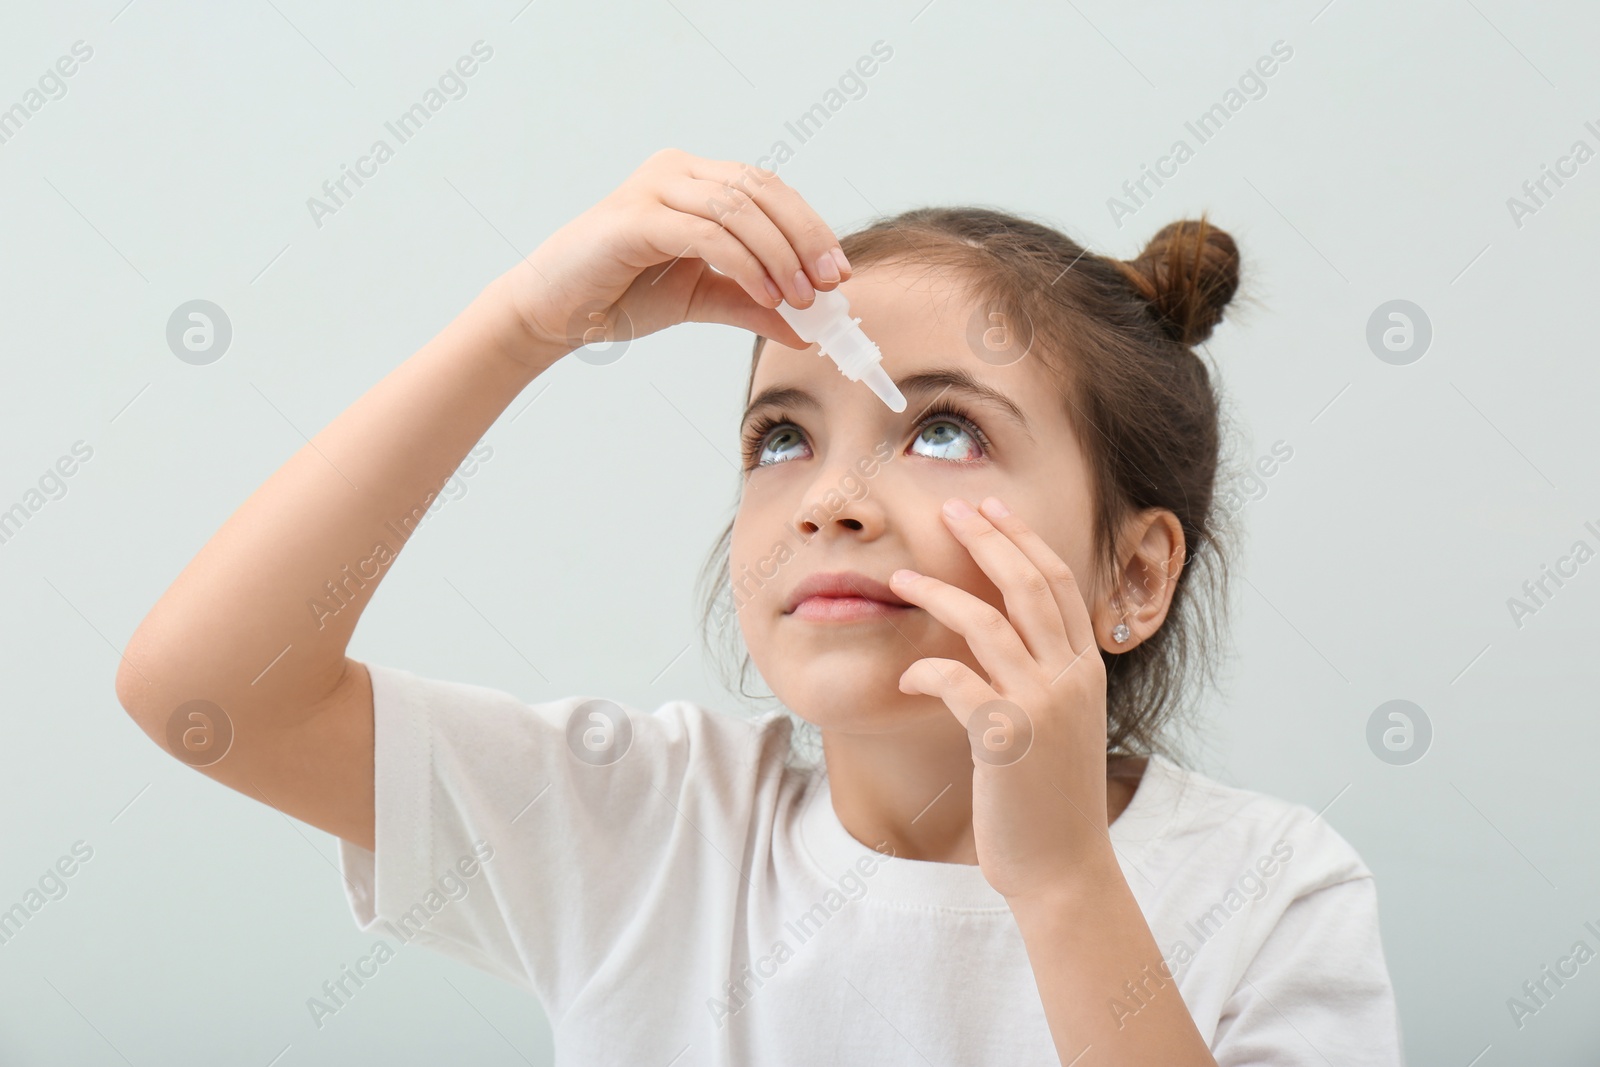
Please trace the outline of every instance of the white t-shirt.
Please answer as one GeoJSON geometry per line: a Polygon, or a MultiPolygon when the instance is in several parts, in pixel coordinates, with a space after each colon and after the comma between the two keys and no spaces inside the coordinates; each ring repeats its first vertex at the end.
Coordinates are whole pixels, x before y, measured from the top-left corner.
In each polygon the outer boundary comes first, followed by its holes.
{"type": "MultiPolygon", "coordinates": [[[[608,750],[592,751],[606,731],[583,695],[529,705],[503,692],[369,664],[375,707],[375,852],[340,840],[341,865],[357,925],[394,949],[414,940],[507,979],[535,995],[552,1023],[557,1064],[876,1064],[1059,1064],[1021,934],[1003,898],[976,867],[890,857],[852,838],[835,816],[825,773],[786,768],[791,721],[781,712],[743,718],[675,700],[647,713],[624,705],[608,750]]],[[[1154,971],[1106,1011],[1135,1018],[1144,997],[1170,995],[1173,981],[1221,1067],[1401,1065],[1395,1001],[1381,946],[1373,878],[1351,846],[1306,807],[1217,783],[1153,756],[1130,804],[1109,829],[1123,871],[1174,977],[1154,971]]]]}

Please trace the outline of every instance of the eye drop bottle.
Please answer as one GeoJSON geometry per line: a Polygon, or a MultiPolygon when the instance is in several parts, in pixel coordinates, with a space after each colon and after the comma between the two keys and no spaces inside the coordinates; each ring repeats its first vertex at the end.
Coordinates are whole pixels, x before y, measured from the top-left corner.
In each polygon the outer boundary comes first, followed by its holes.
{"type": "Polygon", "coordinates": [[[830,357],[844,376],[851,381],[864,381],[892,411],[899,412],[906,410],[906,400],[881,366],[881,350],[859,328],[860,319],[851,317],[847,300],[838,288],[825,292],[817,292],[813,304],[807,309],[796,309],[786,301],[780,302],[776,309],[802,339],[819,346],[819,354],[830,357]]]}

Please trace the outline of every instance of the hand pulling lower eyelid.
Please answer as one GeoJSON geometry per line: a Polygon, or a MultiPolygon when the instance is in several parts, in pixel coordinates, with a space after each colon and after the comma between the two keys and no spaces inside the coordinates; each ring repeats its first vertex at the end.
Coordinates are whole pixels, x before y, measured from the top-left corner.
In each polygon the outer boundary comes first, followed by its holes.
{"type": "Polygon", "coordinates": [[[819,345],[819,354],[830,357],[843,375],[851,381],[864,381],[892,411],[902,412],[907,408],[906,400],[881,366],[881,352],[859,327],[860,318],[850,317],[847,298],[837,289],[826,292],[818,292],[811,308],[797,309],[782,300],[776,309],[802,339],[819,345]]]}

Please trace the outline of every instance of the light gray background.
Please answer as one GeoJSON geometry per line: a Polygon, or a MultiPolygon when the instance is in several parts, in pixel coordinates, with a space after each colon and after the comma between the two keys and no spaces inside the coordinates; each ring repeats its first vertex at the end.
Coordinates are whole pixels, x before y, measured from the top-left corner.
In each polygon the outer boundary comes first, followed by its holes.
{"type": "MultiPolygon", "coordinates": [[[[840,231],[920,203],[985,203],[1041,217],[1106,253],[1130,258],[1161,224],[1205,210],[1240,242],[1253,296],[1211,340],[1245,463],[1285,440],[1294,453],[1246,507],[1228,691],[1207,698],[1201,770],[1321,810],[1371,865],[1412,1063],[1591,1065],[1600,1046],[1600,962],[1591,962],[1518,1030],[1505,1001],[1600,923],[1593,648],[1600,562],[1590,562],[1519,629],[1506,601],[1600,522],[1594,455],[1593,250],[1600,241],[1600,160],[1591,161],[1519,228],[1505,201],[1600,122],[1593,8],[1489,1],[1178,4],[825,3],[789,7],[669,0],[619,5],[512,0],[440,4],[111,1],[6,6],[0,37],[0,107],[11,105],[80,38],[94,55],[0,152],[0,295],[6,371],[0,405],[0,509],[12,505],[80,438],[94,455],[0,552],[7,701],[0,755],[0,907],[9,907],[80,838],[95,855],[0,953],[0,1060],[7,1064],[547,1063],[550,1037],[538,1005],[507,984],[409,946],[319,1031],[305,1000],[373,943],[354,927],[335,868],[335,840],[210,781],[162,753],[123,715],[112,692],[118,652],[151,604],[232,511],[310,436],[448,322],[486,283],[663,146],[753,163],[782,138],[797,152],[779,171],[840,231]],[[469,84],[335,216],[315,226],[305,203],[480,38],[495,50],[469,84]],[[1133,218],[1115,227],[1105,204],[1281,38],[1294,56],[1133,218]],[[1409,767],[1381,763],[1364,739],[1371,710],[1397,696],[1422,705],[1436,731],[1430,752],[1409,767]],[[164,342],[167,316],[193,298],[215,300],[233,321],[233,347],[209,367],[180,363],[164,342]],[[1396,297],[1417,302],[1434,324],[1432,348],[1408,367],[1381,363],[1364,340],[1369,314],[1396,297]],[[894,56],[803,146],[785,129],[881,38],[894,56]]],[[[750,338],[728,326],[685,325],[638,343],[612,367],[564,359],[485,435],[495,452],[403,555],[354,638],[356,657],[542,699],[589,691],[645,706],[683,697],[734,710],[695,643],[692,578],[733,502],[736,427],[750,338]]]]}

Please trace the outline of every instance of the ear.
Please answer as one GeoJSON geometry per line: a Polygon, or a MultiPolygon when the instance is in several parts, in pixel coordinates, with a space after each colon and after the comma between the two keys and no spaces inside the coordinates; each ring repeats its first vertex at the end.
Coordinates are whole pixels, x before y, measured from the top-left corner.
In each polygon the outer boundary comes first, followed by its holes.
{"type": "Polygon", "coordinates": [[[1165,509],[1149,509],[1135,517],[1126,529],[1122,548],[1123,570],[1121,587],[1112,597],[1096,628],[1101,649],[1116,653],[1128,651],[1156,632],[1167,616],[1185,558],[1185,540],[1181,524],[1173,512],[1165,509]],[[1118,643],[1112,635],[1113,628],[1124,621],[1131,632],[1125,641],[1118,643]]]}

